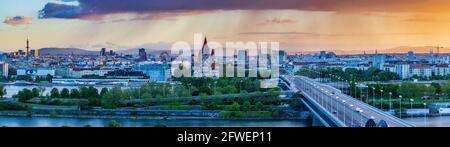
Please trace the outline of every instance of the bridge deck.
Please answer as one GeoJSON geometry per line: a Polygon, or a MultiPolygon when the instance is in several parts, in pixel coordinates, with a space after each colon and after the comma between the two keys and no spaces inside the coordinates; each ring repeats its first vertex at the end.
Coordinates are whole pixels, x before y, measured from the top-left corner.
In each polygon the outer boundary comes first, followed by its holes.
{"type": "Polygon", "coordinates": [[[377,124],[380,120],[384,120],[387,123],[389,127],[410,127],[414,126],[405,121],[398,118],[390,114],[389,114],[347,95],[336,89],[330,86],[319,83],[309,78],[300,76],[284,76],[290,83],[292,87],[300,91],[305,97],[309,98],[325,109],[327,111],[332,114],[333,119],[336,119],[343,123],[347,126],[364,126],[369,119],[373,119],[377,124]]]}

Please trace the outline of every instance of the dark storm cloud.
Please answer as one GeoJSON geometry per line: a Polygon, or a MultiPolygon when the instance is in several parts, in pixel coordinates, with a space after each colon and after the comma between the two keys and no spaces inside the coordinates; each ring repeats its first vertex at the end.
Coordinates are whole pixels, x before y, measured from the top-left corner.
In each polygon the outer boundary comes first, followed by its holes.
{"type": "Polygon", "coordinates": [[[410,0],[406,1],[402,0],[63,0],[58,3],[47,3],[40,12],[40,18],[81,18],[118,13],[151,13],[179,11],[196,11],[219,10],[265,10],[272,9],[276,10],[283,9],[287,9],[313,11],[348,11],[352,12],[371,11],[393,12],[398,11],[428,11],[445,10],[449,8],[450,2],[445,0],[410,0]],[[76,2],[80,5],[66,4],[63,2],[76,2]]]}

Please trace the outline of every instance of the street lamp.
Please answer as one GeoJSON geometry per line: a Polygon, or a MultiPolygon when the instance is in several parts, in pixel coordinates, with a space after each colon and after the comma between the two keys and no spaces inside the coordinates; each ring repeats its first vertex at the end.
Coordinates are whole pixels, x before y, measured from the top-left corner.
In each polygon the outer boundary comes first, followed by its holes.
{"type": "Polygon", "coordinates": [[[324,92],[323,93],[324,89],[323,88],[319,89],[321,90],[320,94],[321,92],[320,96],[321,94],[321,101],[323,107],[324,104],[324,94],[323,96],[324,92]]]}
{"type": "MultiPolygon", "coordinates": [[[[346,85],[347,89],[347,95],[351,94],[350,93],[350,89],[348,85],[348,88],[346,85]]],[[[345,80],[345,84],[347,85],[348,84],[348,80],[345,80]]]]}
{"type": "Polygon", "coordinates": [[[372,98],[373,100],[373,106],[376,107],[375,102],[375,87],[372,87],[373,91],[372,89],[373,96],[372,98]]]}
{"type": "MultiPolygon", "coordinates": [[[[353,118],[353,111],[351,111],[351,126],[353,126],[353,121],[354,123],[353,118]]],[[[350,110],[353,110],[353,106],[355,105],[351,104],[350,105],[350,110]]]]}
{"type": "Polygon", "coordinates": [[[389,92],[389,111],[391,111],[392,107],[392,99],[391,101],[392,96],[392,92],[389,92]]]}
{"type": "Polygon", "coordinates": [[[399,95],[399,117],[402,118],[402,112],[401,107],[402,97],[403,96],[399,95]]]}
{"type": "Polygon", "coordinates": [[[346,101],[344,100],[341,101],[344,103],[342,109],[343,107],[343,111],[344,115],[343,113],[344,119],[343,117],[344,123],[345,125],[346,123],[346,116],[345,105],[346,101]]]}
{"type": "Polygon", "coordinates": [[[381,110],[383,110],[383,90],[380,90],[380,91],[381,96],[380,94],[381,101],[381,110]]]}
{"type": "Polygon", "coordinates": [[[335,102],[335,106],[337,106],[335,108],[337,118],[338,116],[338,105],[339,97],[338,96],[334,97],[336,98],[335,102]]]}
{"type": "MultiPolygon", "coordinates": [[[[410,108],[412,111],[413,107],[413,103],[414,99],[410,99],[410,108]]],[[[415,114],[411,114],[411,117],[415,117],[413,115],[415,114]]]]}
{"type": "Polygon", "coordinates": [[[359,114],[360,119],[359,123],[360,121],[360,125],[362,128],[363,124],[363,120],[362,116],[363,110],[360,108],[356,108],[356,110],[359,114]]]}
{"type": "MultiPolygon", "coordinates": [[[[425,127],[427,127],[427,111],[425,111],[425,112],[424,115],[425,123],[425,127]]],[[[423,103],[424,107],[425,110],[427,109],[427,103],[423,103]]]]}

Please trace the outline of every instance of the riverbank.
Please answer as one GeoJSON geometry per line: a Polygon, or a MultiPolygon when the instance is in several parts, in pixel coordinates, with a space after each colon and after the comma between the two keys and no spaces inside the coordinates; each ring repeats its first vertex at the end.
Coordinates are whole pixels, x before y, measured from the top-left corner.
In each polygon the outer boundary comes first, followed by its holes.
{"type": "Polygon", "coordinates": [[[249,118],[245,118],[231,117],[227,118],[221,117],[209,117],[187,116],[142,116],[120,115],[84,115],[62,114],[38,114],[32,113],[28,111],[0,111],[0,116],[4,116],[25,117],[37,117],[60,118],[84,118],[107,119],[132,119],[155,120],[247,120],[251,121],[258,120],[310,120],[310,116],[298,117],[269,117],[249,118]]]}
{"type": "Polygon", "coordinates": [[[172,120],[150,119],[125,119],[117,118],[113,119],[109,118],[75,118],[53,117],[30,117],[8,116],[0,116],[0,126],[3,127],[83,127],[87,126],[96,127],[104,127],[110,125],[113,121],[117,123],[122,127],[153,127],[157,126],[176,127],[307,127],[311,126],[311,120],[172,120]]]}

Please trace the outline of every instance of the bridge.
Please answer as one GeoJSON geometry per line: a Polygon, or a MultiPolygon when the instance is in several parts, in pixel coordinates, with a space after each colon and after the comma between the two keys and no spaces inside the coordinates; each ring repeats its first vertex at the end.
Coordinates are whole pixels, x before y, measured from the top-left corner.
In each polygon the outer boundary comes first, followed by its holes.
{"type": "Polygon", "coordinates": [[[287,75],[279,78],[285,83],[295,92],[301,95],[300,101],[310,110],[313,115],[313,125],[317,126],[336,127],[363,127],[368,126],[368,122],[372,122],[373,125],[369,125],[372,127],[378,126],[379,127],[413,127],[413,125],[379,109],[371,106],[354,98],[343,93],[339,90],[331,86],[320,83],[310,78],[302,76],[297,76],[287,75]]]}

